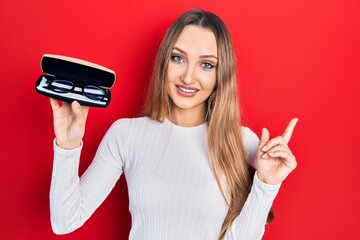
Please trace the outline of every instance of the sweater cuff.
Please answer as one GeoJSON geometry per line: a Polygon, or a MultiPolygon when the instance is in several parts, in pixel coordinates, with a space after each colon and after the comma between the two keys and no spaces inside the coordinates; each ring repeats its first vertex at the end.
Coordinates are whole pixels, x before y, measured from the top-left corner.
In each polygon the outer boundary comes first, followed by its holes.
{"type": "Polygon", "coordinates": [[[258,178],[257,173],[258,172],[255,172],[254,179],[253,178],[253,183],[254,185],[262,190],[267,191],[275,191],[277,192],[280,188],[282,183],[279,183],[275,185],[268,184],[263,182],[258,178]]]}
{"type": "Polygon", "coordinates": [[[55,155],[66,157],[75,155],[76,154],[80,154],[81,151],[83,146],[83,142],[81,140],[81,143],[79,147],[69,150],[63,149],[59,147],[56,143],[56,139],[54,139],[53,142],[53,146],[55,155]]]}
{"type": "Polygon", "coordinates": [[[74,177],[78,177],[78,169],[79,165],[82,146],[82,144],[78,147],[74,149],[68,150],[63,149],[56,145],[56,142],[54,138],[53,145],[54,151],[53,168],[53,172],[52,179],[59,178],[63,180],[61,181],[66,181],[63,179],[70,179],[74,177]]]}

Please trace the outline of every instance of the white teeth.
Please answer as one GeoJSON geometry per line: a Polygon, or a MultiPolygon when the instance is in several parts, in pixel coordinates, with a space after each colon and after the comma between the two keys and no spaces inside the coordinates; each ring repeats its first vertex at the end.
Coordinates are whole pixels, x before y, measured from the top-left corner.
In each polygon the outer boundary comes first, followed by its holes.
{"type": "Polygon", "coordinates": [[[182,91],[188,93],[192,93],[196,92],[196,90],[192,90],[180,87],[177,87],[182,91]]]}

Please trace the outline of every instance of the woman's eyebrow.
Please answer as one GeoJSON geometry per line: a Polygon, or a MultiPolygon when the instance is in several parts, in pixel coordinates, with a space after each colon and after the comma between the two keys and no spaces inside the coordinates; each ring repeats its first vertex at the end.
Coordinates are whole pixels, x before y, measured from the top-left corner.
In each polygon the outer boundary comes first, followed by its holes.
{"type": "MultiPolygon", "coordinates": [[[[214,55],[201,55],[200,58],[215,58],[217,60],[218,58],[214,55]]],[[[173,47],[173,50],[176,50],[185,55],[187,55],[186,51],[183,50],[177,47],[173,47]]]]}

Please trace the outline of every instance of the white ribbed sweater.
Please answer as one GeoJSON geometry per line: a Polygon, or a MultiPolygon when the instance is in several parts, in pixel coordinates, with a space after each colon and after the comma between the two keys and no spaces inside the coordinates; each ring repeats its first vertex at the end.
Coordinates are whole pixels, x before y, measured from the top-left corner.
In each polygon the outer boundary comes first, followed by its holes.
{"type": "MultiPolygon", "coordinates": [[[[162,123],[145,118],[119,119],[111,127],[106,134],[100,145],[92,163],[83,175],[79,179],[78,170],[81,148],[70,150],[59,149],[54,142],[54,162],[50,193],[50,200],[51,220],[53,231],[58,234],[68,233],[82,226],[85,222],[105,199],[123,172],[125,175],[128,188],[132,226],[129,239],[142,240],[216,240],[227,212],[228,208],[221,194],[213,174],[209,160],[206,143],[207,139],[207,124],[189,128],[176,125],[167,120],[162,123]]],[[[225,239],[240,239],[244,240],[261,239],[264,232],[267,215],[274,199],[281,185],[268,185],[260,181],[255,174],[253,186],[246,202],[239,216],[235,219],[231,228],[227,233],[225,239]]],[[[245,146],[251,159],[255,159],[255,152],[259,141],[256,135],[248,128],[243,128],[243,134],[245,146]]]]}

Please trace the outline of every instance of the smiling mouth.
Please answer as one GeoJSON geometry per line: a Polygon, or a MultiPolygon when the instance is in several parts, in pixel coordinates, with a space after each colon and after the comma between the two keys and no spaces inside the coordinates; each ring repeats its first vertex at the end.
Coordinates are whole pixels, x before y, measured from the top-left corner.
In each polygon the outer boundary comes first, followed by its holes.
{"type": "Polygon", "coordinates": [[[199,90],[195,88],[190,88],[178,85],[175,85],[178,93],[179,94],[182,96],[187,97],[191,97],[195,95],[196,95],[196,94],[199,90]]]}
{"type": "Polygon", "coordinates": [[[199,91],[199,90],[191,88],[192,89],[182,87],[180,86],[176,86],[178,89],[185,93],[194,93],[199,91]]]}

